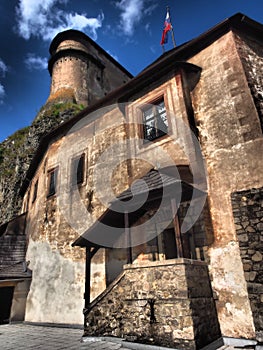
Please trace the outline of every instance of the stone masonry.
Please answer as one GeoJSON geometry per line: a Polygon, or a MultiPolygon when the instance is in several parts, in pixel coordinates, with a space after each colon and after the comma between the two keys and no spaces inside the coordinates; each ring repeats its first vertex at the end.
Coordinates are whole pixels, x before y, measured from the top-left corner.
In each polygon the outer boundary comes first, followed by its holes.
{"type": "Polygon", "coordinates": [[[209,281],[207,267],[204,262],[184,259],[175,259],[167,261],[151,262],[141,265],[125,265],[124,272],[100,297],[94,300],[87,311],[85,335],[116,336],[139,342],[170,347],[180,347],[180,349],[199,349],[221,337],[212,292],[209,281]]]}
{"type": "Polygon", "coordinates": [[[263,278],[263,188],[237,192],[232,194],[232,201],[233,213],[235,221],[236,230],[240,248],[244,272],[247,283],[248,293],[255,325],[255,327],[259,337],[262,338],[263,334],[263,284],[262,286],[263,278]]]}

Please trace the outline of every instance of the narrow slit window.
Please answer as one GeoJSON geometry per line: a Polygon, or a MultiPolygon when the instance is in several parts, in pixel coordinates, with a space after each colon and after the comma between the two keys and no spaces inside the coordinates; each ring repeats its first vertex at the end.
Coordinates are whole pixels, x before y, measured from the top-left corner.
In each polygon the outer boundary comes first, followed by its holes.
{"type": "Polygon", "coordinates": [[[37,197],[38,187],[38,180],[37,180],[34,185],[33,195],[32,202],[33,203],[34,203],[37,197]]]}
{"type": "Polygon", "coordinates": [[[57,186],[57,180],[58,170],[57,168],[50,171],[49,170],[48,176],[49,174],[48,188],[48,192],[47,197],[48,197],[52,196],[56,194],[57,186]]]}
{"type": "Polygon", "coordinates": [[[72,183],[73,185],[82,184],[84,181],[84,172],[85,158],[85,154],[80,155],[82,156],[77,157],[72,160],[72,183]]]}
{"type": "Polygon", "coordinates": [[[161,100],[159,100],[155,103],[148,106],[142,110],[143,116],[143,129],[144,139],[147,143],[147,141],[151,141],[156,139],[167,134],[168,130],[168,123],[166,110],[165,105],[163,97],[161,100]]]}

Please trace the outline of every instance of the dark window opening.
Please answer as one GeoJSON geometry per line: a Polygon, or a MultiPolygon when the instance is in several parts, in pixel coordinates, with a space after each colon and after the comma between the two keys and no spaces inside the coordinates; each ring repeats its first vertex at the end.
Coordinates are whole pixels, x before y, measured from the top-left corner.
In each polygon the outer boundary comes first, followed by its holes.
{"type": "Polygon", "coordinates": [[[82,156],[73,159],[72,162],[72,183],[73,185],[82,184],[84,181],[84,172],[85,158],[85,154],[80,155],[82,156]]]}
{"type": "Polygon", "coordinates": [[[175,235],[174,228],[170,228],[163,231],[162,236],[163,234],[163,242],[164,252],[166,259],[172,259],[177,258],[177,251],[175,235]]]}
{"type": "Polygon", "coordinates": [[[133,248],[133,260],[136,260],[140,254],[145,254],[150,261],[154,261],[162,259],[168,260],[171,259],[182,258],[205,261],[205,247],[207,246],[205,222],[207,226],[209,223],[208,213],[205,215],[207,209],[205,208],[197,220],[195,217],[195,208],[189,210],[190,202],[187,201],[180,204],[177,212],[171,222],[171,220],[173,213],[172,207],[169,203],[165,204],[163,203],[161,208],[156,209],[155,204],[149,204],[148,209],[131,227],[135,227],[139,224],[146,223],[150,218],[152,222],[149,231],[154,237],[145,244],[143,244],[138,248],[133,248]],[[193,220],[193,226],[186,232],[181,232],[181,226],[186,218],[193,220]],[[158,211],[158,215],[156,215],[157,209],[158,211]]]}
{"type": "Polygon", "coordinates": [[[54,169],[49,172],[49,176],[48,191],[47,197],[48,197],[52,196],[56,194],[57,180],[58,168],[54,169]]]}
{"type": "Polygon", "coordinates": [[[9,323],[10,319],[11,310],[12,304],[13,295],[14,291],[14,287],[1,287],[0,290],[0,325],[9,323]]]}
{"type": "Polygon", "coordinates": [[[151,141],[156,139],[167,134],[168,130],[168,123],[166,110],[163,98],[157,102],[151,105],[146,108],[142,110],[143,116],[143,126],[144,140],[147,141],[151,141]]]}
{"type": "Polygon", "coordinates": [[[33,194],[32,203],[34,203],[37,197],[38,187],[38,180],[37,180],[34,185],[34,190],[33,194]]]}

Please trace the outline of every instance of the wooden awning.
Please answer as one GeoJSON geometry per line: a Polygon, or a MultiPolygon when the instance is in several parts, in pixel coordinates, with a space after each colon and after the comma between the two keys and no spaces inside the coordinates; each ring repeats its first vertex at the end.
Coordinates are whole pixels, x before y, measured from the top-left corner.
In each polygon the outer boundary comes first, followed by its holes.
{"type": "MultiPolygon", "coordinates": [[[[109,207],[97,221],[81,236],[71,246],[89,247],[87,246],[100,247],[110,247],[113,241],[117,241],[126,228],[125,221],[125,213],[127,213],[129,220],[129,228],[153,206],[157,207],[166,202],[169,204],[172,198],[176,198],[178,204],[191,200],[194,188],[193,186],[175,177],[159,171],[152,169],[144,176],[132,184],[133,185],[123,192],[111,203],[109,207]]],[[[195,189],[195,195],[202,196],[207,194],[205,192],[195,189]]]]}

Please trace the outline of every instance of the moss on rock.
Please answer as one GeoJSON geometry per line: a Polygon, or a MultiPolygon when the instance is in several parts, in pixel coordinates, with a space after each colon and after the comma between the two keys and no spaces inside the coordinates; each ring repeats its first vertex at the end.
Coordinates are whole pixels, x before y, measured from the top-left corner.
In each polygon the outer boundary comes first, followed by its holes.
{"type": "Polygon", "coordinates": [[[10,220],[20,212],[22,198],[19,197],[19,190],[24,179],[32,159],[42,137],[60,124],[71,118],[82,110],[85,106],[68,101],[63,103],[50,103],[50,102],[43,106],[30,126],[21,129],[17,131],[0,144],[0,205],[1,209],[0,214],[0,224],[10,220]]]}

